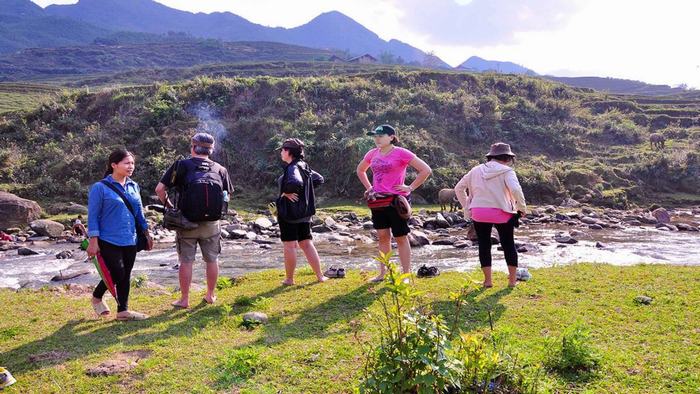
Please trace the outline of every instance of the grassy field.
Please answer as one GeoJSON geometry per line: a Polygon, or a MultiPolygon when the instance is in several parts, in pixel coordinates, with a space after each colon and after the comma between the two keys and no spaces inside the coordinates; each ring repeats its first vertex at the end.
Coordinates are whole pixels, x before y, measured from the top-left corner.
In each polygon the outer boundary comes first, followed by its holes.
{"type": "Polygon", "coordinates": [[[0,114],[12,111],[23,110],[32,110],[40,103],[49,98],[61,89],[52,86],[26,83],[0,83],[0,114]]]}
{"type": "MultiPolygon", "coordinates": [[[[268,271],[249,275],[231,287],[220,291],[218,306],[199,305],[187,311],[170,309],[169,302],[176,297],[168,292],[134,288],[131,306],[152,316],[148,321],[128,323],[94,319],[86,295],[59,294],[55,291],[0,291],[4,319],[0,319],[0,364],[10,370],[19,381],[7,393],[112,392],[352,393],[361,376],[363,358],[350,326],[360,324],[360,338],[368,344],[376,337],[375,328],[367,318],[367,310],[376,312],[384,285],[367,285],[359,272],[350,272],[346,279],[318,285],[308,269],[302,269],[295,287],[281,287],[282,271],[268,271]],[[133,370],[116,376],[89,377],[85,370],[123,352],[141,350],[143,358],[133,370]],[[251,310],[265,311],[270,317],[270,323],[250,330],[240,327],[242,313],[251,310]],[[42,356],[49,359],[30,362],[31,357],[42,356]]],[[[592,331],[594,346],[602,353],[602,366],[594,375],[564,376],[549,372],[542,376],[541,389],[546,392],[688,393],[700,391],[700,331],[700,270],[692,267],[647,266],[621,267],[586,264],[533,271],[533,279],[512,290],[507,289],[505,276],[498,275],[493,289],[472,291],[464,315],[462,329],[466,332],[489,332],[488,311],[492,314],[496,331],[511,332],[511,339],[521,358],[535,364],[540,360],[548,337],[555,337],[576,321],[581,321],[592,331]],[[639,294],[654,297],[651,305],[639,305],[633,301],[639,294]]],[[[451,319],[447,294],[470,280],[467,274],[444,273],[436,279],[416,280],[414,285],[425,292],[421,302],[451,319]]]]}

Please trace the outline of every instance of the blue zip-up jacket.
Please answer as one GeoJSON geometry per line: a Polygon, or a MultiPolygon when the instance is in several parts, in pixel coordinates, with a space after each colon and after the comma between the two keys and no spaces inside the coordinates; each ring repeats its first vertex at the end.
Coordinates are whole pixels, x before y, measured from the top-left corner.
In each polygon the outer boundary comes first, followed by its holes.
{"type": "Polygon", "coordinates": [[[101,182],[95,183],[90,189],[88,197],[88,237],[98,237],[102,240],[117,246],[132,246],[137,244],[136,221],[140,231],[147,229],[148,225],[143,212],[139,185],[128,177],[124,187],[109,175],[103,179],[113,184],[127,196],[136,214],[136,220],[119,195],[101,182]]]}

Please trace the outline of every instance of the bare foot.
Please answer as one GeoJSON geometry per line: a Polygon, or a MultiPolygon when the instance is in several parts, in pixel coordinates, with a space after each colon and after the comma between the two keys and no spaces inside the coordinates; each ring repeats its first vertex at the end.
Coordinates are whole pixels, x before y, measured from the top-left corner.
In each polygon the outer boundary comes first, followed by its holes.
{"type": "Polygon", "coordinates": [[[509,282],[508,287],[512,288],[516,287],[518,283],[517,282],[517,281],[513,282],[509,282]]]}
{"type": "Polygon", "coordinates": [[[492,288],[493,286],[492,282],[484,282],[483,285],[484,288],[492,288]]]}
{"type": "Polygon", "coordinates": [[[189,303],[182,300],[179,300],[172,302],[171,305],[176,308],[186,309],[189,307],[189,303]]]}
{"type": "Polygon", "coordinates": [[[212,295],[207,295],[203,298],[205,302],[209,304],[213,304],[216,302],[217,298],[216,296],[212,295]]]}
{"type": "Polygon", "coordinates": [[[292,280],[287,279],[282,282],[282,285],[286,286],[290,286],[294,285],[294,281],[292,280]]]}
{"type": "Polygon", "coordinates": [[[325,276],[320,277],[322,278],[318,278],[318,282],[321,283],[325,282],[330,279],[329,278],[325,276]]]}

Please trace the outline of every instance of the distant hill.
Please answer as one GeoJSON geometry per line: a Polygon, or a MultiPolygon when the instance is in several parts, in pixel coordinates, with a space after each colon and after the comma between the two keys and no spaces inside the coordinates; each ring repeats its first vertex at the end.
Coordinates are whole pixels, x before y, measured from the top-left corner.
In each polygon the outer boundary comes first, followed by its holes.
{"type": "Polygon", "coordinates": [[[0,81],[43,80],[60,77],[113,73],[139,69],[181,68],[199,65],[227,63],[284,61],[325,61],[336,53],[329,51],[279,43],[263,42],[242,42],[228,43],[215,40],[164,41],[160,43],[116,45],[96,45],[56,48],[44,48],[26,49],[0,59],[0,81]]]}
{"type": "Polygon", "coordinates": [[[67,18],[46,14],[44,10],[29,0],[0,0],[0,54],[11,53],[23,48],[36,47],[53,47],[88,44],[98,37],[109,33],[109,31],[91,24],[67,18]]]}
{"type": "Polygon", "coordinates": [[[477,56],[473,56],[455,68],[461,70],[480,72],[496,72],[506,74],[516,74],[529,75],[533,76],[538,75],[534,71],[514,63],[505,61],[486,60],[477,56]]]}
{"type": "Polygon", "coordinates": [[[566,84],[570,86],[585,88],[617,94],[634,95],[661,96],[666,96],[683,95],[689,93],[689,91],[681,88],[676,88],[666,85],[658,85],[632,80],[614,78],[594,77],[558,77],[549,75],[544,78],[566,84]]]}
{"type": "MultiPolygon", "coordinates": [[[[203,13],[192,13],[171,8],[151,0],[81,0],[77,3],[68,5],[53,5],[46,8],[46,13],[87,23],[118,31],[130,31],[161,34],[174,31],[187,33],[197,37],[221,39],[227,41],[263,41],[280,42],[316,48],[345,50],[353,54],[361,54],[368,53],[378,57],[385,52],[390,53],[396,58],[401,58],[405,63],[423,64],[427,56],[425,52],[397,40],[385,41],[371,31],[344,14],[335,11],[322,14],[305,24],[294,28],[273,28],[253,23],[239,16],[229,12],[203,13]]],[[[449,68],[447,64],[440,60],[435,66],[449,68]]]]}

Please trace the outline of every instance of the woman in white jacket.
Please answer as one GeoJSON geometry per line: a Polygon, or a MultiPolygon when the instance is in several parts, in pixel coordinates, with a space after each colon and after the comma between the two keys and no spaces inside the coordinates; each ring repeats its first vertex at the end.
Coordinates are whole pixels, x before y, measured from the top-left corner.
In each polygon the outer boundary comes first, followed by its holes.
{"type": "Polygon", "coordinates": [[[488,161],[471,169],[458,183],[454,188],[458,199],[464,211],[464,216],[467,220],[471,219],[478,238],[480,263],[484,274],[484,287],[492,287],[491,254],[491,233],[493,226],[497,229],[508,267],[509,275],[509,286],[513,288],[516,284],[516,271],[518,264],[518,256],[514,241],[514,229],[519,216],[528,212],[522,189],[514,170],[510,166],[513,162],[515,157],[509,145],[504,143],[494,143],[486,157],[488,161]]]}

